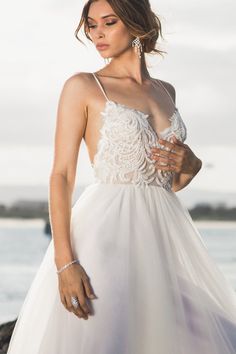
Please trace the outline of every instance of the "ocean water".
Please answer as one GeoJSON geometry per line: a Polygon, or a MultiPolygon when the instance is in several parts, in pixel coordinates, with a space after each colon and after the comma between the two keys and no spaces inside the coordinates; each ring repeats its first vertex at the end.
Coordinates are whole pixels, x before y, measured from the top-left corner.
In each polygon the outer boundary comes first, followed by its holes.
{"type": "MultiPolygon", "coordinates": [[[[42,260],[50,239],[44,232],[44,222],[39,219],[30,220],[10,219],[0,219],[0,323],[15,319],[18,314],[28,289],[42,260]]],[[[236,291],[236,222],[205,222],[195,222],[203,240],[207,247],[210,255],[215,261],[236,291]]]]}

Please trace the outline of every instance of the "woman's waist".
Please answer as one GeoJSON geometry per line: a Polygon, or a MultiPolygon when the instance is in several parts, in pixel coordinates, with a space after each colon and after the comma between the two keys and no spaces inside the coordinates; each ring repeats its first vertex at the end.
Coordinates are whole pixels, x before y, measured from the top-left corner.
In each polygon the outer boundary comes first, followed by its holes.
{"type": "Polygon", "coordinates": [[[144,187],[153,186],[170,190],[172,186],[173,176],[173,172],[166,172],[155,170],[157,171],[149,170],[137,170],[128,172],[126,171],[122,171],[122,169],[118,170],[96,169],[94,172],[94,182],[98,184],[125,185],[129,186],[144,187]]]}

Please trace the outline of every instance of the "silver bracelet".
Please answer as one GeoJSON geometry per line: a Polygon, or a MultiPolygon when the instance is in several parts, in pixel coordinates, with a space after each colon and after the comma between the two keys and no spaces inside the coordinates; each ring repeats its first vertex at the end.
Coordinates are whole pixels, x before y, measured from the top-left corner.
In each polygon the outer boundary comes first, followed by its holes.
{"type": "Polygon", "coordinates": [[[79,263],[79,260],[77,259],[75,260],[74,260],[68,263],[63,266],[58,270],[57,269],[57,274],[61,273],[63,271],[73,264],[75,263],[79,263]]]}

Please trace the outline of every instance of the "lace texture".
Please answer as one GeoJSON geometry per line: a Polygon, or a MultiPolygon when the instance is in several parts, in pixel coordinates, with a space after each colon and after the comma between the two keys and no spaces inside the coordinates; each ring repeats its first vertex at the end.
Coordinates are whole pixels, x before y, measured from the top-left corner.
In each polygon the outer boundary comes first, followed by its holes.
{"type": "Polygon", "coordinates": [[[173,176],[174,172],[157,170],[155,166],[156,161],[150,158],[151,150],[152,147],[161,147],[158,141],[160,137],[170,141],[174,134],[179,140],[183,141],[186,139],[187,131],[184,123],[182,120],[177,108],[170,119],[170,126],[157,135],[157,134],[148,121],[149,115],[137,110],[109,100],[106,104],[104,111],[101,112],[102,118],[102,127],[100,130],[100,138],[98,142],[97,151],[95,155],[93,164],[95,181],[102,183],[118,183],[133,184],[139,186],[156,185],[162,187],[167,190],[171,190],[173,176]]]}

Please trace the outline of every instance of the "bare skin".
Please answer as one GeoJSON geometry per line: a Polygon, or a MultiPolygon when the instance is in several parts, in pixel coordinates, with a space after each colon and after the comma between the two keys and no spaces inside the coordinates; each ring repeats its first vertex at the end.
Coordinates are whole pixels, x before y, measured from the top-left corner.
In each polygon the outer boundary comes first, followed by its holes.
{"type": "MultiPolygon", "coordinates": [[[[49,206],[55,255],[55,263],[58,268],[78,257],[73,253],[70,241],[70,227],[72,194],[74,189],[78,156],[80,145],[83,137],[86,143],[91,162],[93,162],[97,147],[99,136],[99,130],[102,124],[101,113],[105,106],[105,99],[91,73],[80,72],[67,79],[63,87],[58,104],[54,151],[54,159],[50,177],[50,189],[49,206]]],[[[99,43],[109,44],[109,48],[99,53],[104,58],[112,58],[111,62],[105,67],[96,73],[106,92],[109,99],[123,104],[130,108],[134,108],[150,115],[151,123],[156,132],[161,131],[171,124],[168,118],[173,114],[175,107],[172,101],[162,87],[151,78],[147,69],[144,56],[140,60],[131,44],[133,38],[124,24],[116,15],[108,3],[104,0],[98,0],[90,5],[89,14],[90,36],[95,46],[99,43]],[[110,17],[103,18],[106,14],[110,17]],[[128,96],[124,93],[130,92],[128,96]]],[[[74,264],[58,275],[59,288],[61,301],[65,308],[80,318],[88,319],[88,315],[92,313],[92,304],[91,300],[96,298],[90,279],[84,268],[79,264],[74,264]],[[80,304],[79,308],[75,309],[71,303],[71,296],[77,296],[80,304]]],[[[197,158],[188,146],[176,140],[171,143],[163,140],[163,149],[153,149],[153,158],[157,160],[156,167],[163,170],[175,171],[173,186],[173,191],[179,190],[189,183],[201,167],[201,160],[197,158]],[[173,149],[171,153],[166,152],[166,147],[173,149]],[[170,164],[163,167],[162,162],[170,164]]],[[[162,81],[172,97],[175,103],[175,89],[171,84],[162,81]]]]}

